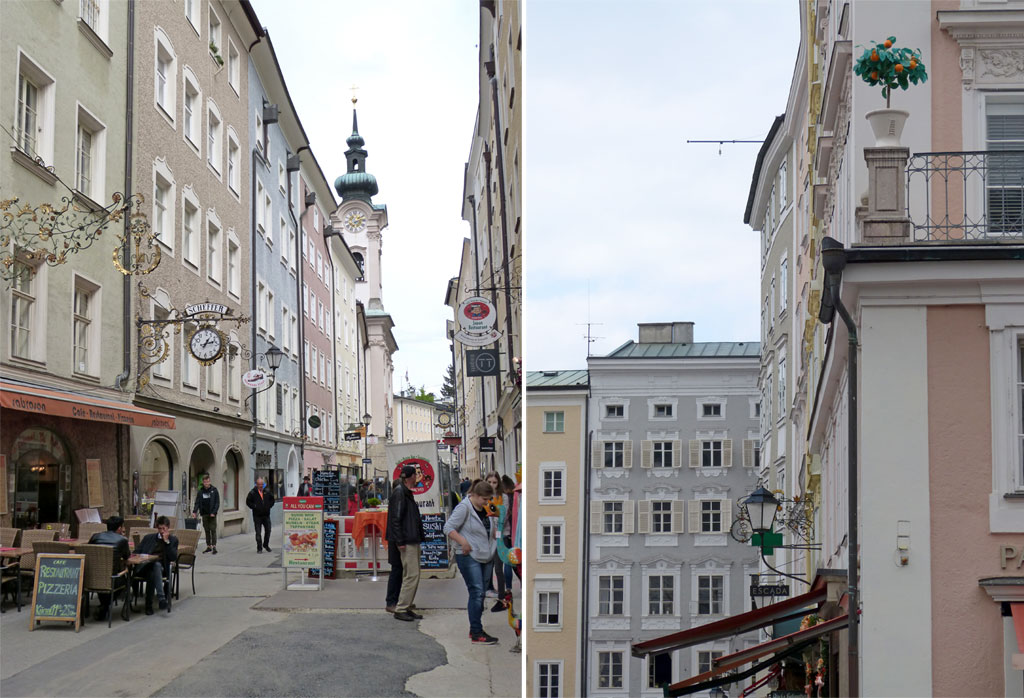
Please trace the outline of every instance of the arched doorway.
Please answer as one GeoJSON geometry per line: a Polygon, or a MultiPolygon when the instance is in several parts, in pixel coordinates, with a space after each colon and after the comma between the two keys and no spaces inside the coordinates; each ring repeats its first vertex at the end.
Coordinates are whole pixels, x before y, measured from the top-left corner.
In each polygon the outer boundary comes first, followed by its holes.
{"type": "Polygon", "coordinates": [[[71,477],[71,461],[61,439],[52,431],[42,428],[32,428],[24,431],[15,439],[12,450],[15,478],[14,526],[20,528],[34,528],[40,524],[70,521],[71,477]]]}
{"type": "Polygon", "coordinates": [[[139,513],[148,514],[152,509],[157,490],[169,490],[175,488],[173,480],[175,472],[176,451],[171,443],[162,439],[154,439],[147,444],[144,450],[138,472],[138,479],[135,504],[139,513]]]}
{"type": "Polygon", "coordinates": [[[238,511],[240,500],[240,494],[244,492],[241,479],[243,470],[242,466],[243,460],[241,455],[237,450],[233,449],[226,454],[221,493],[223,511],[238,511]]]}
{"type": "Polygon", "coordinates": [[[210,445],[204,442],[200,442],[194,447],[189,460],[189,475],[182,488],[183,506],[186,511],[190,511],[198,489],[201,485],[201,479],[204,474],[210,474],[212,481],[215,477],[214,472],[216,464],[216,458],[210,445]]]}
{"type": "Polygon", "coordinates": [[[298,484],[300,479],[298,459],[295,450],[290,450],[288,455],[287,472],[287,495],[295,495],[298,491],[298,484]]]}

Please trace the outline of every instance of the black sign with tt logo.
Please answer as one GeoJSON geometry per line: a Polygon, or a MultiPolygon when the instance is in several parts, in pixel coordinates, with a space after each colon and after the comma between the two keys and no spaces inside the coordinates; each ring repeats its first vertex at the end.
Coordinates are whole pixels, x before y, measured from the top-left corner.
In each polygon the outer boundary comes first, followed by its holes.
{"type": "Polygon", "coordinates": [[[482,349],[480,350],[469,350],[465,351],[467,370],[467,376],[499,376],[499,361],[498,350],[492,349],[482,349]]]}

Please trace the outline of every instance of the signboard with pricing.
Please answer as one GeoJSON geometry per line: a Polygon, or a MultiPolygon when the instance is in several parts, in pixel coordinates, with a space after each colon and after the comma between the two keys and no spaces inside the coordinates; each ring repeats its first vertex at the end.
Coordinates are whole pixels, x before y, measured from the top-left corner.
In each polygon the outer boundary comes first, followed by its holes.
{"type": "Polygon", "coordinates": [[[85,561],[85,555],[40,553],[36,555],[35,580],[31,605],[30,630],[34,630],[38,623],[45,621],[61,621],[73,623],[77,633],[81,621],[79,613],[83,588],[85,561]]]}
{"type": "Polygon", "coordinates": [[[444,535],[445,513],[425,513],[421,515],[424,538],[420,550],[420,569],[448,569],[450,565],[448,538],[444,535]]]}
{"type": "Polygon", "coordinates": [[[322,559],[323,498],[318,496],[283,497],[283,533],[282,566],[286,568],[293,567],[304,568],[319,567],[322,559]]]}

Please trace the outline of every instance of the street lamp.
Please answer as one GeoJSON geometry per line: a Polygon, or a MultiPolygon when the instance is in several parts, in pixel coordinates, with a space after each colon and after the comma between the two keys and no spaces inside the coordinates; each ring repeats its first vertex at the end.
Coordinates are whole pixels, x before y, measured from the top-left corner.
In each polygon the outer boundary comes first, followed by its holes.
{"type": "Polygon", "coordinates": [[[780,502],[772,493],[761,485],[742,502],[747,511],[752,529],[756,532],[761,533],[771,531],[775,520],[780,502]]]}
{"type": "Polygon", "coordinates": [[[276,371],[279,367],[285,355],[286,354],[275,346],[271,345],[271,346],[264,355],[270,370],[272,374],[272,378],[276,378],[276,371]]]}

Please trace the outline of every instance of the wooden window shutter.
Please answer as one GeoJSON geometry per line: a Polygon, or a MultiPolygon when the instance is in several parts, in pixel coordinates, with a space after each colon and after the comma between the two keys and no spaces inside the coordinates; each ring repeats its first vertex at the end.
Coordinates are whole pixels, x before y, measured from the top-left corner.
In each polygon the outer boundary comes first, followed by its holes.
{"type": "Polygon", "coordinates": [[[688,504],[689,513],[688,518],[688,529],[690,533],[701,533],[701,517],[700,504],[698,500],[691,500],[688,504]]]}
{"type": "Polygon", "coordinates": [[[592,449],[592,460],[591,464],[593,468],[604,468],[604,442],[600,441],[594,441],[592,449]]]}
{"type": "Polygon", "coordinates": [[[672,464],[673,468],[681,468],[682,464],[681,457],[681,447],[682,441],[677,439],[672,441],[672,464]]]}
{"type": "Polygon", "coordinates": [[[623,534],[631,534],[635,532],[634,517],[634,501],[630,500],[626,500],[623,504],[623,534]]]}
{"type": "Polygon", "coordinates": [[[641,443],[641,453],[642,457],[641,466],[648,469],[652,467],[652,459],[653,441],[649,440],[643,440],[641,443]]]}
{"type": "Polygon", "coordinates": [[[723,447],[722,463],[723,467],[732,467],[732,439],[725,439],[722,441],[723,447]]]}
{"type": "Polygon", "coordinates": [[[601,502],[594,502],[595,509],[591,509],[590,524],[590,534],[599,534],[603,533],[603,505],[601,509],[595,507],[601,502]]]}
{"type": "Polygon", "coordinates": [[[689,440],[689,467],[694,468],[700,468],[700,452],[701,444],[700,440],[689,440]]]}
{"type": "Polygon", "coordinates": [[[641,500],[638,504],[638,532],[642,534],[647,534],[651,533],[652,525],[651,509],[652,505],[650,500],[641,500]]]}
{"type": "Polygon", "coordinates": [[[754,463],[754,440],[750,439],[745,439],[743,442],[743,467],[753,467],[754,463]]]}
{"type": "Polygon", "coordinates": [[[632,451],[633,441],[631,440],[622,441],[623,445],[623,468],[632,468],[632,451]]]}
{"type": "Polygon", "coordinates": [[[721,511],[722,529],[725,533],[731,530],[732,522],[732,502],[730,499],[726,499],[721,502],[721,511]]]}
{"type": "Polygon", "coordinates": [[[672,518],[671,529],[672,533],[685,533],[684,518],[684,502],[681,500],[674,500],[671,505],[671,512],[672,518]]]}

